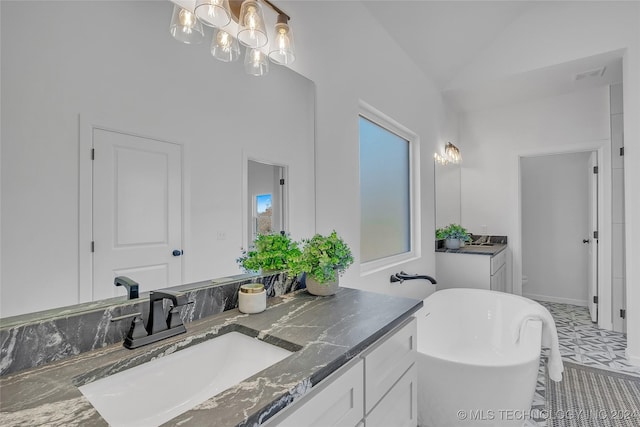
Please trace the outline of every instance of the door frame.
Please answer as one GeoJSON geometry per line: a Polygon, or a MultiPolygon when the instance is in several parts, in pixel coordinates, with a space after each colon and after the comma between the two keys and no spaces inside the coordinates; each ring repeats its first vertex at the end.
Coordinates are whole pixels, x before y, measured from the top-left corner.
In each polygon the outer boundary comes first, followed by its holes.
{"type": "Polygon", "coordinates": [[[611,139],[602,139],[582,142],[575,144],[547,147],[530,150],[524,150],[517,153],[514,164],[517,172],[518,182],[514,209],[517,213],[515,220],[517,233],[510,242],[513,254],[513,284],[512,289],[514,294],[522,295],[522,177],[521,158],[526,157],[532,157],[548,155],[596,151],[598,160],[598,229],[599,235],[597,252],[598,256],[598,327],[612,331],[613,326],[612,311],[612,262],[611,258],[612,250],[612,197],[611,190],[612,176],[611,153],[611,139]]]}
{"type": "MultiPolygon", "coordinates": [[[[185,160],[187,150],[185,145],[162,137],[153,136],[153,132],[132,128],[130,124],[125,124],[126,120],[106,117],[88,113],[80,113],[79,119],[78,164],[79,171],[78,192],[78,303],[93,302],[93,253],[91,249],[91,243],[93,239],[93,161],[91,157],[91,151],[93,147],[93,133],[94,129],[120,133],[137,137],[173,144],[180,147],[181,159],[180,163],[182,184],[181,189],[182,218],[181,231],[182,247],[184,252],[189,253],[189,243],[188,234],[190,221],[189,196],[185,190],[188,186],[185,160]]],[[[183,255],[180,259],[181,265],[181,281],[184,282],[186,265],[187,263],[183,255]]]]}
{"type": "Polygon", "coordinates": [[[285,181],[285,187],[282,193],[282,208],[285,212],[282,212],[283,217],[282,226],[290,234],[290,218],[291,214],[289,200],[289,190],[290,186],[289,175],[289,165],[250,154],[244,148],[242,151],[242,163],[241,167],[242,173],[242,186],[241,190],[242,198],[242,241],[241,248],[247,251],[250,244],[249,240],[251,232],[248,228],[249,218],[249,204],[248,197],[249,187],[248,183],[249,161],[252,161],[282,168],[285,181]]]}

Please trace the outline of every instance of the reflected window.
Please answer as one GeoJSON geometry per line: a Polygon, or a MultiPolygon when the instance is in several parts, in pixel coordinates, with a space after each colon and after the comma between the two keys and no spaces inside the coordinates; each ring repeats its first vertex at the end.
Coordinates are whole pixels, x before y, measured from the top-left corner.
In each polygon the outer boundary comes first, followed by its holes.
{"type": "Polygon", "coordinates": [[[264,194],[256,196],[255,207],[256,229],[258,234],[269,234],[273,232],[273,219],[272,196],[271,194],[264,194]]]}
{"type": "Polygon", "coordinates": [[[360,182],[361,229],[360,240],[360,258],[363,265],[369,264],[373,268],[409,258],[415,255],[414,241],[413,208],[415,202],[412,198],[413,188],[413,144],[418,142],[416,136],[377,112],[367,111],[359,116],[360,182]]]}

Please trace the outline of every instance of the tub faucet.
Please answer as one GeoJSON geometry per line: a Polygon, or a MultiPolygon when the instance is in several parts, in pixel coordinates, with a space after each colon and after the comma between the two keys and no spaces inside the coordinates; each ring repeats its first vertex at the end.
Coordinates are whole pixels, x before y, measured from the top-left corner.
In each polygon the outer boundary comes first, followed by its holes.
{"type": "Polygon", "coordinates": [[[433,284],[437,284],[437,281],[433,277],[426,275],[420,275],[416,274],[412,275],[408,274],[403,271],[399,272],[401,273],[396,273],[390,276],[390,283],[398,282],[402,283],[406,280],[423,279],[430,281],[433,284]]]}
{"type": "Polygon", "coordinates": [[[186,329],[180,316],[181,307],[191,303],[186,296],[174,291],[164,290],[160,291],[151,291],[149,297],[149,315],[145,326],[141,317],[136,315],[133,320],[129,331],[123,344],[127,348],[132,349],[168,338],[186,332],[186,329]],[[164,308],[164,299],[171,300],[171,305],[167,314],[164,308]]]}

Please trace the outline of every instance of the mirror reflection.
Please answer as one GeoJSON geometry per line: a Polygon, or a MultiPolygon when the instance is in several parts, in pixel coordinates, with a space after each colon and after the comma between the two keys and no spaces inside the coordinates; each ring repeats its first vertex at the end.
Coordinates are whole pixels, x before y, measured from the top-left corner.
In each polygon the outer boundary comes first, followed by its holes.
{"type": "Polygon", "coordinates": [[[434,166],[435,174],[434,178],[435,192],[435,208],[436,228],[442,228],[452,223],[461,224],[461,167],[459,163],[449,163],[443,164],[442,162],[434,161],[434,166]]]}
{"type": "Polygon", "coordinates": [[[284,233],[288,232],[285,220],[288,216],[287,207],[287,189],[286,180],[287,167],[282,165],[276,165],[248,160],[248,214],[249,222],[246,227],[250,234],[245,247],[252,249],[253,243],[259,234],[284,233]]]}
{"type": "MultiPolygon", "coordinates": [[[[168,31],[173,5],[170,1],[76,2],[37,2],[0,2],[2,53],[2,184],[1,317],[5,317],[124,295],[126,290],[113,284],[114,276],[128,276],[140,284],[140,292],[242,273],[235,261],[251,234],[245,208],[248,198],[247,159],[254,158],[269,164],[287,165],[290,187],[287,205],[295,216],[279,214],[294,239],[314,234],[314,210],[314,87],[311,81],[282,66],[272,66],[268,75],[258,78],[245,74],[242,62],[223,63],[210,56],[211,30],[207,28],[201,45],[186,45],[175,40],[168,31]]],[[[272,194],[271,207],[281,202],[272,194]]]]}

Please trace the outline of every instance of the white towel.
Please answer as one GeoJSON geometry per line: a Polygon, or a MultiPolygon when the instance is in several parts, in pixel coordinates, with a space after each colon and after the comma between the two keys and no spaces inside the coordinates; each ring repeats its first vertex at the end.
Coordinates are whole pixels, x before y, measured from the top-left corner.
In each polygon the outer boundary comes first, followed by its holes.
{"type": "Polygon", "coordinates": [[[557,332],[554,320],[551,314],[546,308],[534,301],[530,300],[530,304],[517,315],[514,321],[514,334],[515,342],[518,342],[528,320],[540,320],[542,323],[542,340],[541,345],[550,349],[548,364],[549,376],[553,381],[558,382],[562,380],[562,373],[564,369],[560,353],[557,332]]]}

